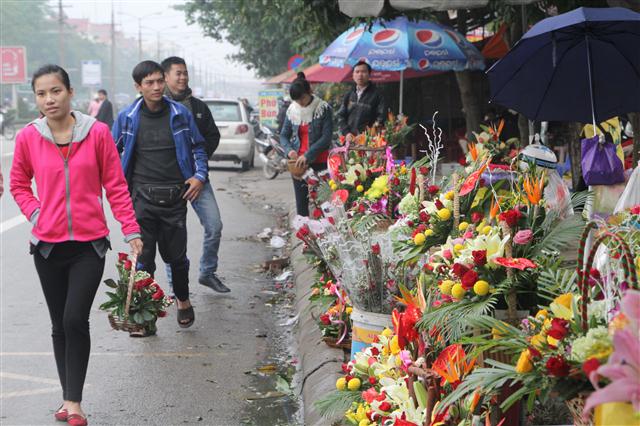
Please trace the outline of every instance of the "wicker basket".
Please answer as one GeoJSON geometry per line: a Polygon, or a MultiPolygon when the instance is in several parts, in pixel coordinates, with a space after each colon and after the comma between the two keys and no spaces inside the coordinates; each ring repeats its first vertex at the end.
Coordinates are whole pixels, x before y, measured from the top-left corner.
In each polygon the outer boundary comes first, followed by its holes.
{"type": "Polygon", "coordinates": [[[570,400],[564,401],[571,415],[575,426],[594,426],[593,414],[593,410],[590,414],[587,419],[582,418],[582,413],[584,408],[587,395],[581,394],[576,397],[570,400]]]}
{"type": "Polygon", "coordinates": [[[135,279],[137,258],[133,256],[132,265],[128,285],[127,298],[125,304],[125,314],[123,318],[112,314],[108,314],[108,319],[111,326],[114,330],[129,332],[139,332],[143,330],[145,326],[130,322],[128,313],[129,313],[133,287],[135,279]]]}
{"type": "Polygon", "coordinates": [[[325,336],[321,339],[330,347],[350,351],[351,349],[351,339],[345,339],[341,342],[337,344],[338,340],[337,338],[325,336]]]}
{"type": "Polygon", "coordinates": [[[296,160],[291,159],[289,160],[288,161],[288,169],[294,179],[300,180],[306,171],[307,169],[302,167],[298,167],[296,164],[296,160]]]}

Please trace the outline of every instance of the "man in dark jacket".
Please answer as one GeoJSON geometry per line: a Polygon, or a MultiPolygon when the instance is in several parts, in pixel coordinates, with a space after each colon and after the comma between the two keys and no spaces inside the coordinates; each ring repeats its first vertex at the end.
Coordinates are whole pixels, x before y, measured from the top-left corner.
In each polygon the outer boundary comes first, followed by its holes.
{"type": "Polygon", "coordinates": [[[106,90],[100,89],[98,92],[98,97],[101,103],[100,107],[97,114],[95,118],[100,121],[106,124],[111,128],[113,125],[113,108],[112,104],[108,99],[106,90]]]}
{"type": "Polygon", "coordinates": [[[382,95],[370,81],[371,66],[362,60],[353,67],[353,78],[355,83],[355,87],[345,95],[340,108],[337,114],[340,133],[349,141],[355,136],[363,131],[368,127],[383,125],[386,119],[386,104],[382,95]]]}
{"type": "MultiPolygon", "coordinates": [[[[221,239],[222,225],[220,213],[211,183],[208,178],[199,196],[191,205],[198,216],[204,229],[203,250],[200,262],[199,283],[221,293],[230,292],[229,288],[224,285],[216,274],[218,266],[218,255],[221,239]]],[[[189,79],[188,72],[185,61],[178,57],[168,57],[161,64],[164,70],[166,83],[165,95],[187,107],[193,114],[197,127],[204,138],[207,154],[209,159],[218,146],[220,139],[220,134],[209,107],[201,100],[192,96],[191,91],[188,85],[189,79]]],[[[167,269],[168,277],[171,282],[171,272],[167,269]]]]}

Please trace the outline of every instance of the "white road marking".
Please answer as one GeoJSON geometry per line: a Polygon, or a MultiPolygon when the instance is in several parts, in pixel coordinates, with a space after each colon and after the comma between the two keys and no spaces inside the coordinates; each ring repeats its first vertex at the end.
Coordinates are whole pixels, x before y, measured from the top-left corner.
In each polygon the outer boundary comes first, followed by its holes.
{"type": "Polygon", "coordinates": [[[60,392],[61,390],[59,385],[55,387],[37,389],[24,391],[20,391],[6,392],[0,393],[0,399],[4,399],[14,397],[21,397],[51,393],[60,392]]]}
{"type": "Polygon", "coordinates": [[[0,234],[24,223],[28,222],[25,216],[21,215],[20,215],[4,221],[0,224],[0,234]]]}
{"type": "Polygon", "coordinates": [[[0,378],[7,379],[11,379],[27,381],[39,383],[44,384],[51,384],[56,385],[60,383],[59,380],[44,378],[34,376],[18,374],[11,373],[5,372],[0,372],[0,378]]]}

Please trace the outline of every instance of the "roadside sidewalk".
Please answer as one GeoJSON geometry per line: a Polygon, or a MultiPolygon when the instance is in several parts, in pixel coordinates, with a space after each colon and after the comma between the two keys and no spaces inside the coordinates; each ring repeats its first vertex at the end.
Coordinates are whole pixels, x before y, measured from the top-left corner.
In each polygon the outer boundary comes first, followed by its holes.
{"type": "Polygon", "coordinates": [[[296,301],[295,308],[299,318],[296,333],[301,369],[301,393],[304,409],[304,424],[308,426],[323,426],[330,425],[341,419],[343,415],[339,414],[334,418],[323,418],[314,406],[314,402],[318,400],[334,389],[336,381],[340,375],[341,364],[348,360],[349,354],[342,350],[329,347],[323,342],[321,333],[313,317],[317,317],[320,313],[309,308],[310,303],[308,299],[310,295],[315,271],[306,261],[302,253],[302,243],[292,235],[290,259],[294,272],[296,291],[296,301]]]}

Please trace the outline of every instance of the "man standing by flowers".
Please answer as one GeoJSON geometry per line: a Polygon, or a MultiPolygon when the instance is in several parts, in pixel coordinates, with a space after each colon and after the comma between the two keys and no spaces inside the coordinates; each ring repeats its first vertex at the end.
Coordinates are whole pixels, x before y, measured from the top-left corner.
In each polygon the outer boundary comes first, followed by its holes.
{"type": "Polygon", "coordinates": [[[186,107],[163,96],[165,86],[164,71],[160,65],[152,61],[143,61],[135,67],[132,74],[136,88],[142,96],[119,114],[112,131],[119,150],[122,154],[122,166],[130,188],[137,219],[141,226],[144,248],[138,259],[138,266],[153,276],[155,269],[156,244],[164,261],[170,265],[178,309],[178,322],[181,328],[190,327],[196,319],[189,298],[189,261],[187,257],[186,203],[197,199],[208,177],[207,160],[203,139],[195,124],[193,117],[186,107]]]}
{"type": "MultiPolygon", "coordinates": [[[[224,285],[216,274],[218,265],[218,254],[221,240],[222,224],[220,213],[211,183],[207,178],[199,197],[191,204],[197,215],[204,230],[203,248],[200,263],[199,283],[221,293],[230,292],[229,288],[224,285]]],[[[165,95],[185,106],[193,115],[197,126],[205,141],[205,147],[208,159],[214,153],[219,144],[220,134],[210,110],[204,102],[197,98],[193,97],[189,84],[189,74],[184,59],[177,57],[169,57],[162,61],[162,65],[166,82],[165,95]]],[[[171,282],[171,275],[168,267],[167,273],[171,282]]]]}
{"type": "Polygon", "coordinates": [[[358,134],[364,131],[367,127],[383,125],[386,117],[386,106],[384,98],[375,86],[370,81],[371,66],[366,61],[360,61],[353,68],[353,79],[355,83],[355,87],[344,96],[340,109],[337,114],[340,133],[349,142],[358,134]]]}

